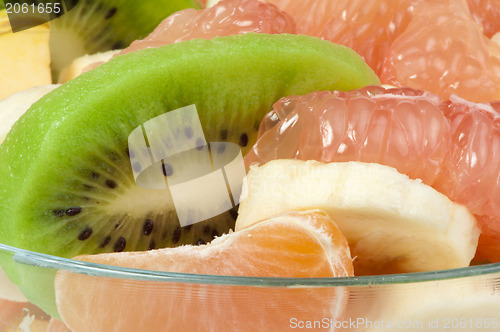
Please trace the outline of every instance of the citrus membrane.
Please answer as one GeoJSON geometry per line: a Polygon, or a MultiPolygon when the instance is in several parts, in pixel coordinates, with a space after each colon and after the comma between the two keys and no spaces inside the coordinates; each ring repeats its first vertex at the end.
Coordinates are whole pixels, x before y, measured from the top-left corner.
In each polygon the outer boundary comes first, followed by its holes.
{"type": "MultiPolygon", "coordinates": [[[[305,160],[311,159],[324,162],[343,161],[375,162],[393,167],[402,173],[433,187],[455,201],[466,206],[477,218],[482,229],[482,236],[490,249],[500,238],[500,153],[500,115],[491,104],[475,104],[456,97],[444,102],[437,96],[424,91],[407,88],[387,89],[375,86],[347,92],[335,91],[316,92],[303,96],[291,96],[282,99],[275,104],[272,112],[267,114],[261,125],[257,143],[245,157],[247,167],[254,163],[263,164],[274,159],[295,158],[305,160]]],[[[479,249],[482,256],[492,261],[500,260],[499,251],[483,250],[481,243],[479,249]]]]}
{"type": "MultiPolygon", "coordinates": [[[[212,330],[227,330],[229,326],[240,325],[244,331],[280,330],[289,324],[290,317],[315,318],[329,317],[340,319],[345,307],[348,293],[341,287],[318,288],[258,287],[232,286],[189,283],[165,283],[160,291],[151,291],[147,282],[90,276],[60,270],[55,281],[57,304],[64,322],[74,331],[135,331],[186,330],[193,331],[212,330]],[[123,287],[136,290],[131,292],[124,292],[123,287]],[[189,298],[174,294],[193,294],[189,298]]],[[[336,277],[353,275],[352,261],[346,240],[330,217],[322,211],[313,210],[300,212],[288,212],[260,222],[242,230],[221,236],[207,245],[170,248],[146,252],[115,253],[81,256],[74,258],[86,262],[153,270],[204,274],[267,277],[336,277]]]]}

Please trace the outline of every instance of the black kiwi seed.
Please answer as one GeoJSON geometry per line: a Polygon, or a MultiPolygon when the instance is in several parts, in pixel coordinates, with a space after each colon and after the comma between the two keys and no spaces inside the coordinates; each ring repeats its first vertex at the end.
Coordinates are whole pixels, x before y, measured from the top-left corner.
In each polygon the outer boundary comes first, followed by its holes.
{"type": "Polygon", "coordinates": [[[82,209],[79,207],[72,207],[68,209],[65,212],[66,215],[69,216],[74,216],[80,213],[82,209]]]}
{"type": "Polygon", "coordinates": [[[180,227],[178,227],[173,231],[172,238],[172,242],[173,244],[177,244],[179,242],[181,235],[181,231],[180,227]]]}
{"type": "Polygon", "coordinates": [[[91,172],[91,178],[95,180],[99,179],[100,175],[99,174],[95,172],[91,172]]]}
{"type": "Polygon", "coordinates": [[[108,179],[105,182],[106,186],[112,189],[116,188],[117,187],[117,183],[114,180],[108,179]]]}
{"type": "Polygon", "coordinates": [[[165,163],[164,165],[163,163],[163,171],[164,175],[168,177],[169,176],[173,175],[173,170],[172,166],[168,165],[170,164],[165,163]]]}
{"type": "Polygon", "coordinates": [[[108,10],[108,11],[105,15],[105,19],[109,19],[115,15],[117,11],[117,8],[116,7],[112,7],[112,8],[108,10]]]}
{"type": "Polygon", "coordinates": [[[221,138],[222,140],[226,140],[228,135],[228,131],[226,129],[222,129],[224,130],[221,130],[220,135],[221,133],[221,138]]]}
{"type": "Polygon", "coordinates": [[[100,245],[100,248],[103,248],[108,245],[111,239],[111,236],[106,236],[103,240],[100,245]]]}
{"type": "Polygon", "coordinates": [[[248,135],[245,133],[243,133],[240,137],[239,141],[239,145],[243,147],[246,147],[248,143],[248,135]]]}
{"type": "Polygon", "coordinates": [[[81,232],[78,237],[78,240],[83,241],[89,238],[91,235],[93,231],[92,228],[88,227],[81,232]]]}
{"type": "Polygon", "coordinates": [[[156,245],[155,241],[156,240],[152,239],[149,244],[148,249],[148,250],[152,250],[155,249],[156,245]]]}
{"type": "Polygon", "coordinates": [[[121,252],[125,249],[126,245],[126,241],[124,237],[119,237],[114,246],[114,252],[121,252]]]}
{"type": "Polygon", "coordinates": [[[153,229],[154,225],[153,220],[149,219],[147,219],[144,224],[143,227],[143,234],[147,236],[148,235],[150,235],[153,229]]]}

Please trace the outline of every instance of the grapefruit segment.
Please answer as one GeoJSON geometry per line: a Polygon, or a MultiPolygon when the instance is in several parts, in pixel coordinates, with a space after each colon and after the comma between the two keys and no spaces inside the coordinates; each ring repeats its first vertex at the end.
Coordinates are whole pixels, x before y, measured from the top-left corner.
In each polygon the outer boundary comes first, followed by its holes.
{"type": "Polygon", "coordinates": [[[236,227],[237,231],[269,216],[293,209],[308,209],[313,207],[325,210],[336,222],[349,243],[354,260],[356,274],[378,274],[427,271],[468,266],[476,251],[479,231],[473,216],[465,207],[450,200],[430,187],[399,173],[393,168],[373,163],[352,162],[330,163],[323,163],[315,161],[287,160],[272,160],[260,167],[254,166],[250,168],[243,190],[236,227]]]}
{"type": "Polygon", "coordinates": [[[381,79],[381,83],[427,90],[447,99],[453,94],[474,102],[488,102],[492,100],[500,99],[500,46],[489,39],[499,30],[500,4],[499,0],[404,0],[400,1],[382,0],[367,1],[295,0],[266,0],[291,15],[297,24],[297,32],[319,37],[351,48],[360,54],[381,79]]]}
{"type": "Polygon", "coordinates": [[[500,99],[500,46],[483,35],[482,28],[473,19],[468,9],[466,1],[447,0],[426,2],[415,6],[413,17],[408,26],[391,45],[383,64],[383,69],[380,74],[381,82],[398,86],[408,86],[419,89],[424,89],[435,93],[446,99],[453,94],[474,102],[488,102],[492,100],[500,99]]]}
{"type": "Polygon", "coordinates": [[[500,116],[497,103],[485,104],[472,103],[456,96],[442,102],[438,96],[419,90],[407,88],[386,89],[376,86],[345,92],[336,91],[316,92],[303,96],[292,96],[281,99],[265,117],[260,127],[258,141],[244,158],[247,166],[254,163],[263,164],[271,160],[291,158],[306,160],[311,159],[324,162],[343,161],[354,161],[373,162],[394,167],[400,172],[433,187],[454,201],[464,205],[475,215],[480,224],[484,239],[480,243],[479,250],[483,258],[492,261],[500,261],[500,126],[500,116]],[[496,241],[497,250],[483,249],[483,245],[491,248],[496,241]]]}
{"type": "MultiPolygon", "coordinates": [[[[59,271],[55,282],[58,310],[66,325],[74,331],[150,331],[173,330],[199,331],[232,329],[231,324],[237,322],[243,331],[282,330],[288,326],[290,317],[339,317],[345,305],[346,293],[342,288],[315,288],[259,287],[170,282],[158,283],[143,281],[106,278],[75,274],[67,271],[59,271]]],[[[75,259],[90,262],[143,269],[206,274],[264,277],[336,277],[353,275],[352,261],[346,239],[326,213],[317,211],[288,212],[216,239],[211,244],[200,246],[187,246],[142,252],[130,252],[80,256],[75,259]]]]}
{"type": "Polygon", "coordinates": [[[422,91],[411,89],[387,89],[376,86],[371,86],[349,92],[335,91],[314,92],[304,96],[292,96],[281,99],[273,107],[273,111],[266,115],[259,130],[258,141],[244,158],[247,166],[255,163],[262,164],[270,160],[294,158],[305,160],[311,159],[324,162],[341,161],[353,161],[374,162],[390,166],[414,179],[421,179],[427,184],[432,185],[438,176],[451,143],[448,123],[441,109],[439,97],[422,91]]]}
{"type": "Polygon", "coordinates": [[[254,0],[222,0],[212,7],[198,10],[192,9],[186,9],[173,14],[167,18],[145,39],[136,41],[119,54],[128,53],[140,49],[161,46],[182,41],[200,38],[209,39],[219,36],[226,36],[251,32],[272,34],[287,33],[296,33],[295,23],[290,16],[273,5],[254,0]]]}
{"type": "Polygon", "coordinates": [[[472,15],[476,21],[482,25],[484,33],[489,39],[496,33],[500,31],[500,0],[467,0],[468,5],[472,15]]]}

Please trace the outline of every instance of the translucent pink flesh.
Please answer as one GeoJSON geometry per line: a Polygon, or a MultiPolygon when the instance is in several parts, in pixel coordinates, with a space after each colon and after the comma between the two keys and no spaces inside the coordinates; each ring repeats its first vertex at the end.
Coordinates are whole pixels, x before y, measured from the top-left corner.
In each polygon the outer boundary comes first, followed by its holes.
{"type": "Polygon", "coordinates": [[[213,7],[199,10],[188,9],[177,12],[166,19],[147,37],[143,40],[134,41],[122,54],[141,49],[161,46],[182,41],[200,38],[209,39],[219,36],[225,36],[252,32],[273,34],[284,33],[296,33],[295,23],[291,17],[272,4],[262,3],[256,0],[222,0],[213,7]]]}
{"type": "MultiPolygon", "coordinates": [[[[260,128],[258,141],[244,159],[247,166],[256,163],[261,164],[273,159],[291,158],[319,160],[325,162],[354,160],[368,162],[375,162],[393,167],[412,178],[421,180],[456,201],[465,205],[477,216],[485,235],[493,235],[495,239],[500,240],[500,113],[496,110],[497,104],[475,104],[456,97],[443,103],[437,96],[414,89],[386,89],[379,87],[368,87],[350,92],[317,92],[302,96],[294,96],[281,99],[263,121],[260,128]]],[[[492,260],[500,260],[500,256],[490,258],[492,260]]]]}

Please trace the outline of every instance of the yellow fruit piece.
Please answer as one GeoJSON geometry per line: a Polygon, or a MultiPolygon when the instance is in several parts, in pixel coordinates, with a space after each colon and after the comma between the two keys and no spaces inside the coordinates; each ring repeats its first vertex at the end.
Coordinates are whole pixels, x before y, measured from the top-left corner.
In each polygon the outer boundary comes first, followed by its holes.
{"type": "Polygon", "coordinates": [[[34,27],[17,33],[13,33],[10,27],[6,12],[4,10],[0,12],[0,100],[14,93],[39,85],[46,85],[51,83],[50,55],[49,50],[49,25],[46,24],[34,27]]]}
{"type": "Polygon", "coordinates": [[[239,231],[271,216],[290,210],[321,209],[328,213],[348,240],[354,262],[354,270],[357,275],[418,272],[464,267],[469,265],[476,251],[479,233],[474,216],[463,206],[453,202],[445,196],[417,180],[412,180],[393,168],[373,163],[352,162],[324,163],[315,161],[287,160],[272,160],[260,167],[252,166],[246,177],[242,192],[235,229],[239,231]]]}

